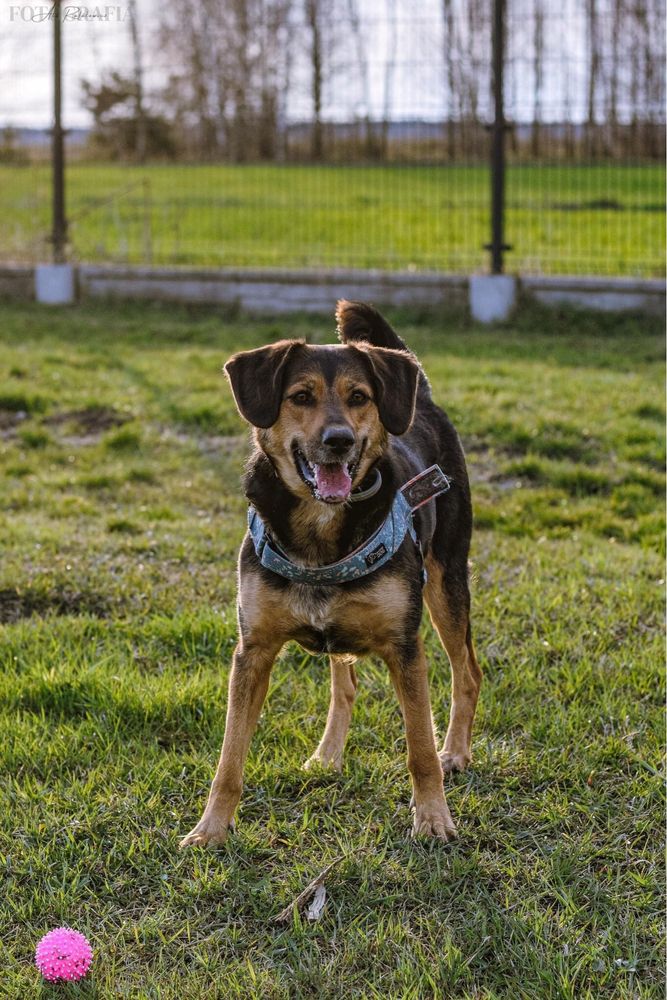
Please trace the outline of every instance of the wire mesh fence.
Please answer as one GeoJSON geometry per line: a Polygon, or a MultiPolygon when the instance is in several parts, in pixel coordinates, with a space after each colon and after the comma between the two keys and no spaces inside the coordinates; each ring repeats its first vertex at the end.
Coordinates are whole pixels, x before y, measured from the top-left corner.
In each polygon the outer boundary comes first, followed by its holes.
{"type": "MultiPolygon", "coordinates": [[[[64,65],[64,121],[67,133],[66,207],[70,258],[88,262],[208,266],[355,267],[469,272],[487,269],[490,228],[489,126],[492,120],[491,5],[479,0],[428,0],[414,14],[405,0],[188,0],[180,3],[139,0],[115,7],[61,7],[64,65]]],[[[664,274],[664,8],[654,0],[508,0],[506,17],[505,104],[507,160],[505,234],[511,246],[505,265],[514,272],[654,276],[664,274]]],[[[3,260],[34,261],[49,258],[51,196],[50,137],[52,8],[17,4],[4,9],[0,54],[0,254],[3,260]]]]}

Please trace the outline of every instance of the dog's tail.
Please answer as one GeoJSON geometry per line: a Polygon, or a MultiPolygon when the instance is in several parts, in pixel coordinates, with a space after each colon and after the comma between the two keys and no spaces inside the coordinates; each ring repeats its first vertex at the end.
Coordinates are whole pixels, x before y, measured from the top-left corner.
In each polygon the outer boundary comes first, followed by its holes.
{"type": "Polygon", "coordinates": [[[338,336],[342,343],[348,343],[358,341],[364,341],[374,346],[408,351],[407,346],[377,310],[369,304],[341,299],[337,302],[336,315],[338,336]]]}

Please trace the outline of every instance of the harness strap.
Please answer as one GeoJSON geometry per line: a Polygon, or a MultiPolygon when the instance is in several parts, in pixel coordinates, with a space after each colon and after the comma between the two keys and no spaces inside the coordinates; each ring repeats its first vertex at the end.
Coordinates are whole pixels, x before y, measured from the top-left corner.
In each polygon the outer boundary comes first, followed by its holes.
{"type": "Polygon", "coordinates": [[[333,563],[317,567],[300,566],[289,560],[270,537],[262,518],[252,505],[248,507],[248,527],[256,553],[263,567],[291,581],[316,585],[343,583],[365,576],[387,563],[399,549],[407,533],[415,544],[419,545],[412,517],[413,512],[434,497],[448,491],[452,482],[435,464],[407,482],[396,494],[387,518],[372,536],[344,558],[333,563]]]}

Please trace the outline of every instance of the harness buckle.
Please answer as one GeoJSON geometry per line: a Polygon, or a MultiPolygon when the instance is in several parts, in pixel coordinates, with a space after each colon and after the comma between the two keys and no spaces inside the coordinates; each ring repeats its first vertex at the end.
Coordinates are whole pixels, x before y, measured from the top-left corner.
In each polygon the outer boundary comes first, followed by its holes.
{"type": "Polygon", "coordinates": [[[435,497],[449,490],[451,486],[451,480],[442,471],[438,465],[433,465],[410,480],[400,490],[411,510],[414,511],[435,497]]]}

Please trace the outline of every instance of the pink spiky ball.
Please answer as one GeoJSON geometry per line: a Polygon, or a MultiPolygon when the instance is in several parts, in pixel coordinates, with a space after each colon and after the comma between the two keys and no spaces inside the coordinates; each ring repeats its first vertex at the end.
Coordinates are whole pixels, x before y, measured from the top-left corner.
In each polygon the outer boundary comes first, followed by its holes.
{"type": "Polygon", "coordinates": [[[91,945],[83,934],[68,927],[60,927],[49,932],[41,938],[37,946],[35,956],[35,964],[47,982],[74,981],[81,979],[86,975],[91,964],[93,956],[91,945]]]}

